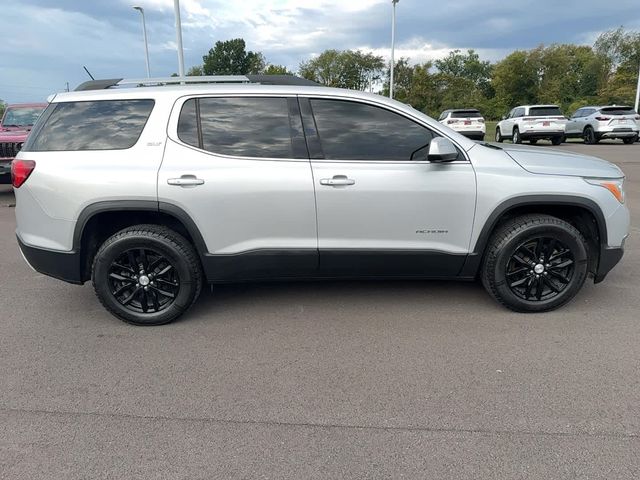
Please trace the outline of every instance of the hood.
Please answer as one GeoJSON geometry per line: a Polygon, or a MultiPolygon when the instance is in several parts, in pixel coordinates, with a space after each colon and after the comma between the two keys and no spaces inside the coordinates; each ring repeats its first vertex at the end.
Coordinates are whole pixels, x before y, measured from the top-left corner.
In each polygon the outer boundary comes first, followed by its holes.
{"type": "Polygon", "coordinates": [[[602,178],[621,178],[625,176],[622,170],[612,163],[596,157],[579,154],[562,150],[516,145],[504,145],[503,150],[515,160],[522,168],[531,173],[538,174],[602,178]]]}
{"type": "Polygon", "coordinates": [[[4,131],[0,132],[0,142],[24,142],[30,132],[25,130],[15,130],[13,131],[4,131]]]}

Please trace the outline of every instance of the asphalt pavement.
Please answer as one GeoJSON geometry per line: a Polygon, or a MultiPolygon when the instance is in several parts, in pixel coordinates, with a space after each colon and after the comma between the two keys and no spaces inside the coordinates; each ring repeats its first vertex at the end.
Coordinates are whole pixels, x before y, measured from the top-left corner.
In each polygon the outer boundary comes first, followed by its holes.
{"type": "Polygon", "coordinates": [[[634,223],[624,259],[601,285],[587,284],[575,300],[557,312],[535,315],[514,314],[492,301],[479,284],[424,282],[310,282],[222,286],[203,294],[193,310],[175,324],[153,328],[132,327],[112,317],[98,303],[90,285],[74,286],[32,272],[20,257],[14,234],[15,222],[11,189],[0,187],[0,479],[213,479],[249,478],[600,479],[640,479],[640,235],[640,144],[567,145],[558,147],[596,155],[619,164],[627,175],[626,192],[634,223]]]}

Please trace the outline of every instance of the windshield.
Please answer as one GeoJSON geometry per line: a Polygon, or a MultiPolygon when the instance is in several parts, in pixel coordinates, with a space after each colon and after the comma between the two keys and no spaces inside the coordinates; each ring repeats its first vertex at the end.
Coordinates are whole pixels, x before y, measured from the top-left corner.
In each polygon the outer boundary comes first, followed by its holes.
{"type": "Polygon", "coordinates": [[[563,116],[558,107],[530,107],[528,116],[563,116]]]}
{"type": "Polygon", "coordinates": [[[466,110],[464,111],[455,111],[451,113],[451,118],[481,118],[482,116],[478,110],[466,110]]]}
{"type": "Polygon", "coordinates": [[[636,115],[635,111],[629,107],[607,107],[601,109],[601,113],[611,115],[636,115]]]}
{"type": "Polygon", "coordinates": [[[21,107],[17,108],[9,108],[6,112],[2,124],[4,127],[17,126],[33,126],[35,122],[45,108],[43,107],[21,107]]]}

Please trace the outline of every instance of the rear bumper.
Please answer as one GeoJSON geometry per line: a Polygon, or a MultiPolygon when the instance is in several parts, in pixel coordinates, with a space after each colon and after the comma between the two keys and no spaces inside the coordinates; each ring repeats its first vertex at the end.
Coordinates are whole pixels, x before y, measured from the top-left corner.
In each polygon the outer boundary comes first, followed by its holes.
{"type": "Polygon", "coordinates": [[[45,249],[29,246],[23,243],[19,237],[17,237],[18,244],[22,254],[27,263],[36,271],[45,275],[71,283],[76,284],[83,284],[81,272],[81,257],[79,253],[74,251],[68,252],[64,252],[45,249]]]}
{"type": "Polygon", "coordinates": [[[596,131],[596,135],[600,138],[625,138],[636,137],[640,133],[636,130],[629,128],[625,128],[623,129],[616,129],[605,131],[596,131]]]}
{"type": "Polygon", "coordinates": [[[520,133],[522,139],[547,139],[555,137],[560,137],[565,135],[564,130],[554,130],[542,131],[521,131],[520,133]]]}
{"type": "Polygon", "coordinates": [[[607,275],[619,262],[623,256],[624,252],[624,246],[613,248],[605,247],[601,248],[599,264],[595,276],[594,283],[599,283],[603,281],[607,275]]]}

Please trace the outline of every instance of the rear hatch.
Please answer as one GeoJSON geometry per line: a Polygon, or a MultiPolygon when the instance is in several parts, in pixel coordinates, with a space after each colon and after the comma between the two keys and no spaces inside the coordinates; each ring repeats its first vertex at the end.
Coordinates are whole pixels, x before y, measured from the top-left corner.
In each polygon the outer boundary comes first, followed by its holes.
{"type": "Polygon", "coordinates": [[[609,127],[612,127],[616,130],[637,130],[640,117],[631,107],[623,106],[614,106],[610,107],[605,107],[600,110],[600,112],[596,118],[601,125],[605,125],[609,127]]]}
{"type": "Polygon", "coordinates": [[[450,117],[447,121],[447,125],[458,131],[481,131],[484,125],[484,119],[478,110],[472,109],[466,110],[459,110],[452,112],[450,117]]]}
{"type": "Polygon", "coordinates": [[[564,130],[567,120],[557,106],[542,106],[538,107],[529,107],[529,114],[523,118],[525,128],[537,131],[559,131],[564,130]]]}

